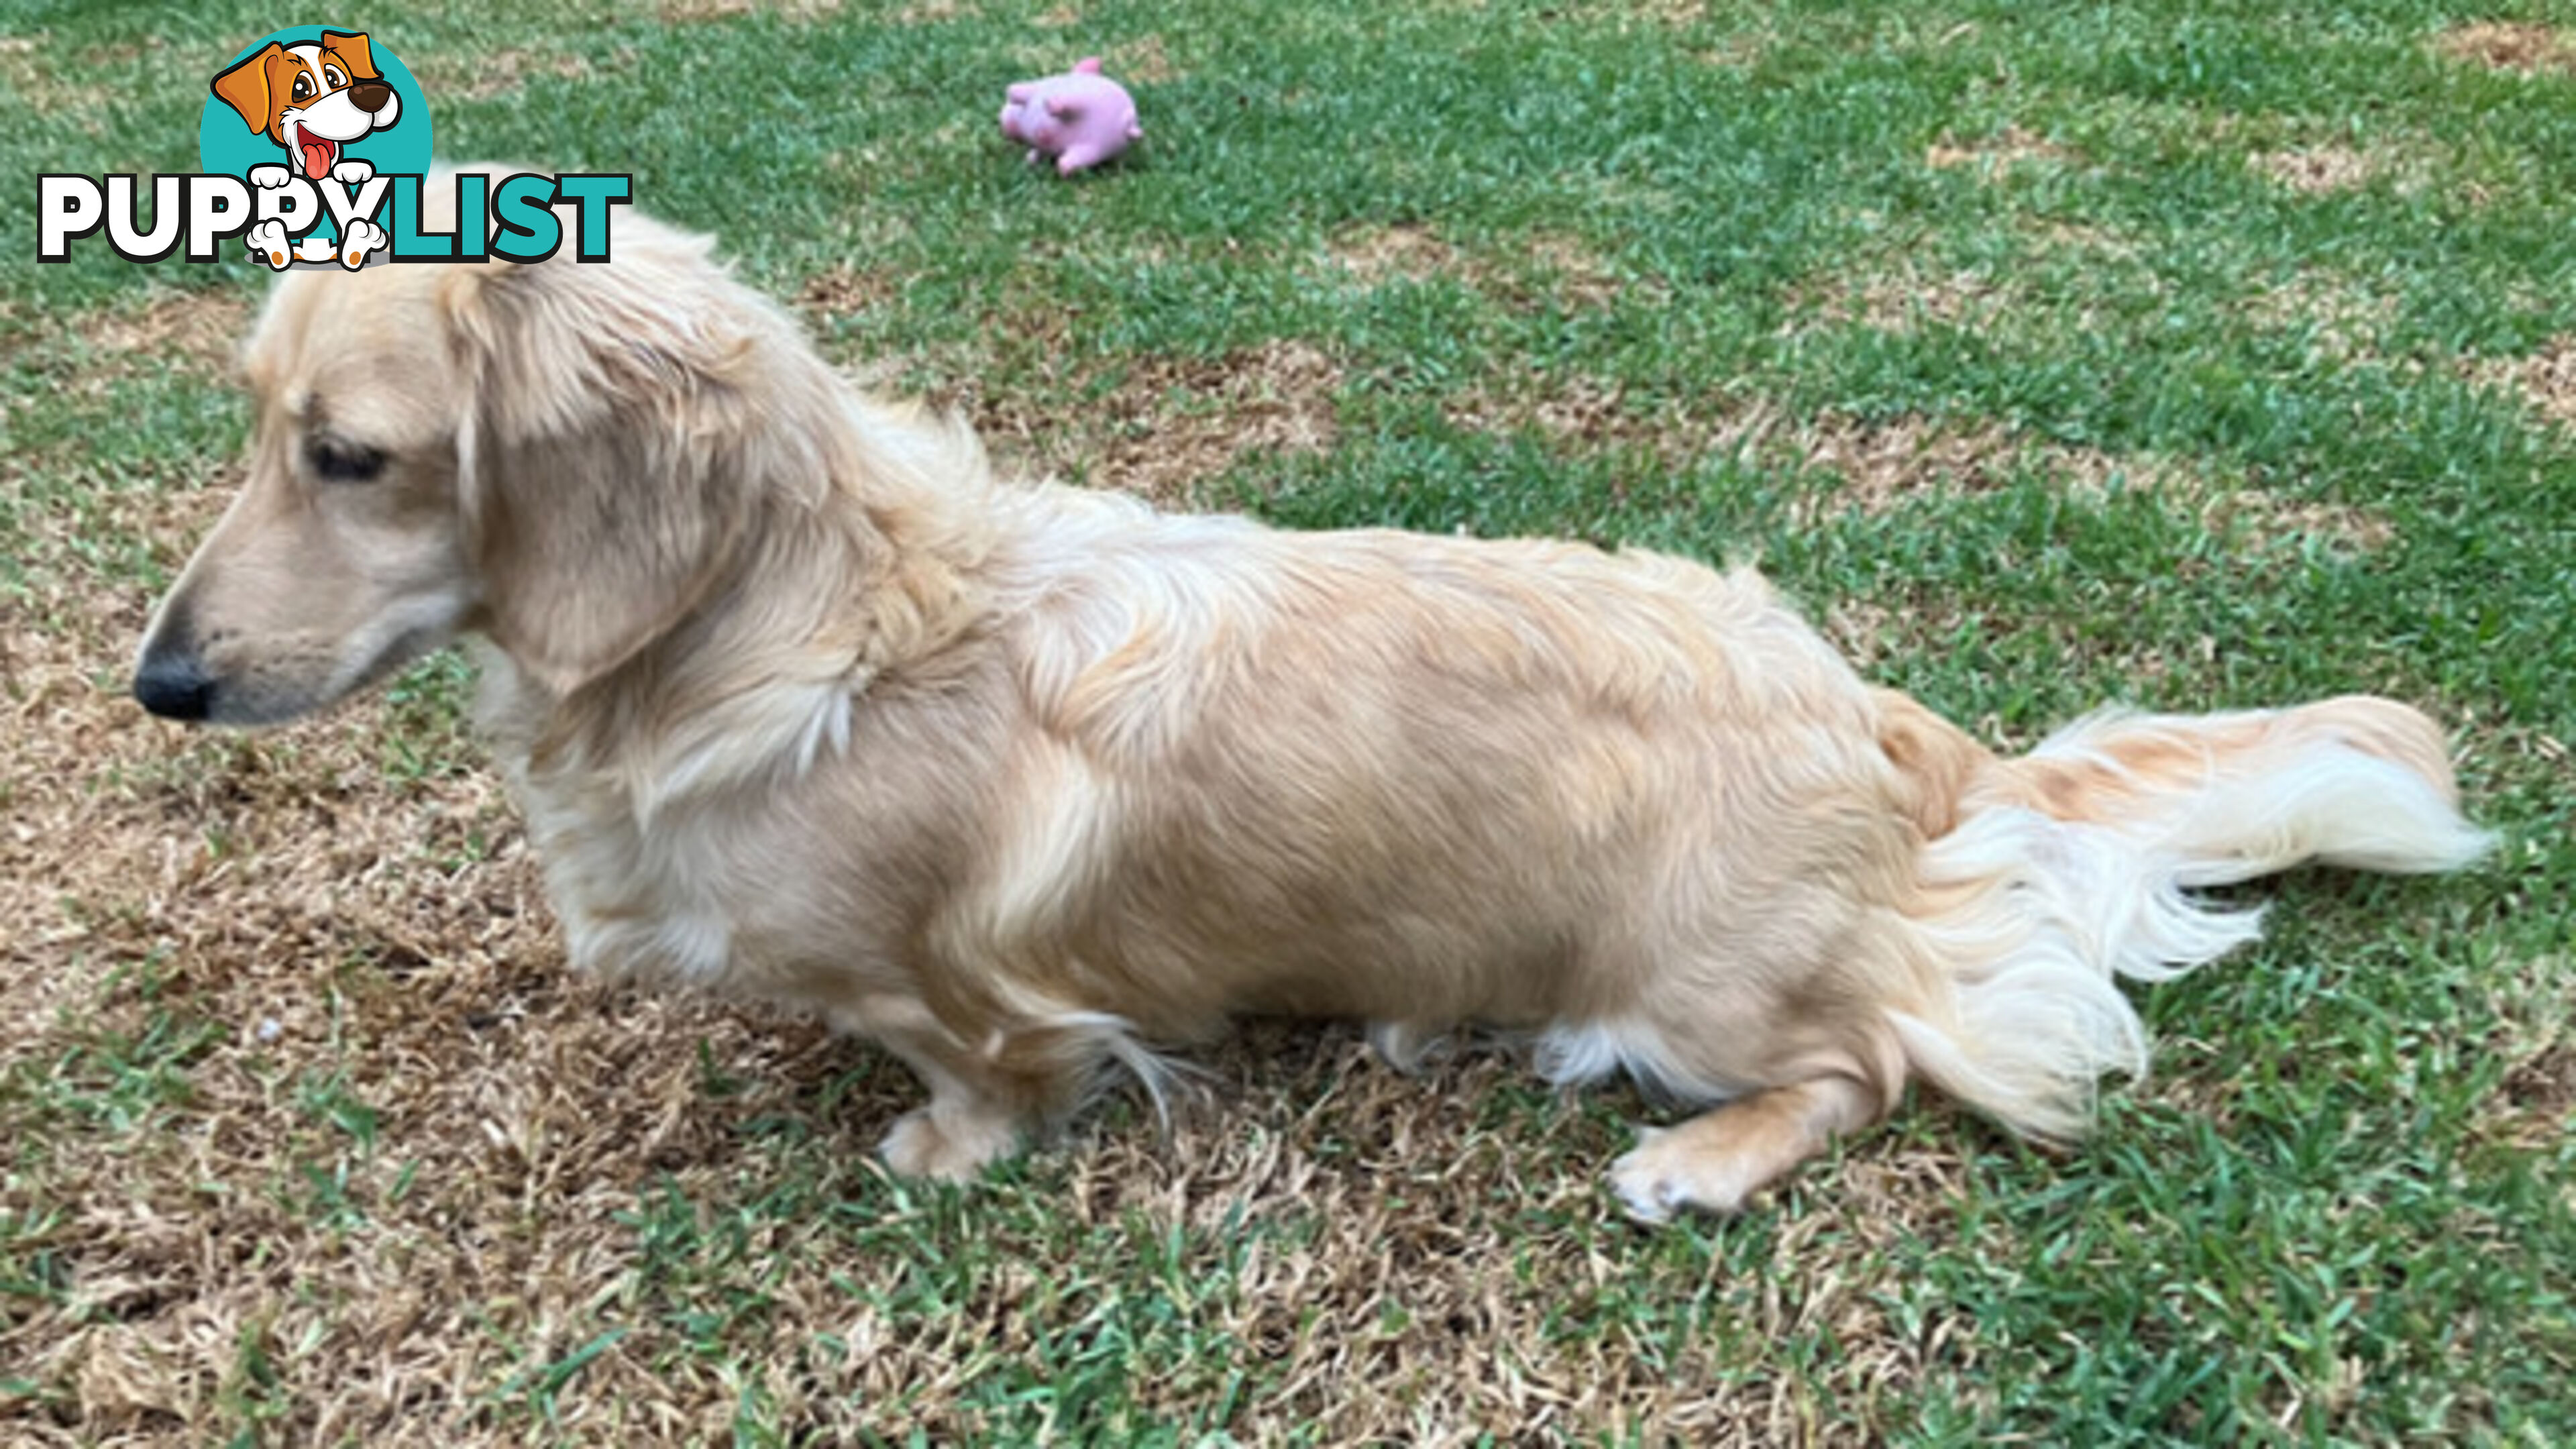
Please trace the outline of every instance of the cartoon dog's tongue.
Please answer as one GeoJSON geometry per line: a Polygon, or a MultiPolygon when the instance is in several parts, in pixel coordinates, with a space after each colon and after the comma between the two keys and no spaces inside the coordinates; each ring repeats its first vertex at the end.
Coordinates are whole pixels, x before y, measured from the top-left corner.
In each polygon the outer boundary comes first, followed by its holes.
{"type": "Polygon", "coordinates": [[[298,139],[304,171],[308,178],[318,181],[328,176],[340,149],[339,142],[300,132],[298,139]]]}

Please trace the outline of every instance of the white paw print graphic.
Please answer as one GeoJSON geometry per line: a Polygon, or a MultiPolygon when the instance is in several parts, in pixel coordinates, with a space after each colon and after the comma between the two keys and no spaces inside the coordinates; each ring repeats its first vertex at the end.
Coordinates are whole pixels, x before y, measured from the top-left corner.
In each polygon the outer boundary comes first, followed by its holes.
{"type": "Polygon", "coordinates": [[[283,223],[275,218],[254,224],[247,232],[245,240],[249,254],[254,261],[264,262],[275,270],[284,270],[293,259],[283,223]]]}
{"type": "Polygon", "coordinates": [[[382,249],[389,245],[389,236],[382,227],[362,218],[351,220],[345,228],[339,245],[338,256],[342,265],[350,270],[357,270],[365,264],[371,252],[382,249]]]}

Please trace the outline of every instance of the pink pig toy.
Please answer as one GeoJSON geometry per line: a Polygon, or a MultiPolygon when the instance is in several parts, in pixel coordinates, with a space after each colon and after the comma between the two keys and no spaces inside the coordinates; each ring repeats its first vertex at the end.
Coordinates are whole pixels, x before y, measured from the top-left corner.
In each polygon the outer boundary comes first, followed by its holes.
{"type": "Polygon", "coordinates": [[[1068,176],[1114,157],[1142,136],[1133,100],[1122,86],[1100,74],[1101,60],[1091,56],[1078,62],[1069,74],[1009,85],[1000,115],[1001,132],[1010,140],[1029,146],[1028,163],[1035,164],[1043,154],[1054,156],[1059,174],[1068,176]]]}

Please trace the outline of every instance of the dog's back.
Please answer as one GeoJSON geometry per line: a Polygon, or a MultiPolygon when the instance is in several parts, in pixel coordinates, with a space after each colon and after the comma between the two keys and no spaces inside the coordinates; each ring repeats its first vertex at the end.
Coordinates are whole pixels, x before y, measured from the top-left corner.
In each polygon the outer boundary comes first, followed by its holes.
{"type": "MultiPolygon", "coordinates": [[[[1411,1038],[1473,1023],[1522,1028],[1623,1014],[1676,958],[1704,958],[1740,1008],[1779,988],[1870,899],[1893,900],[1911,864],[1909,839],[1886,804],[1895,776],[1874,743],[1869,693],[1755,574],[1559,543],[1495,543],[1391,533],[1293,534],[1031,494],[1022,545],[1002,551],[1006,595],[1031,601],[1005,625],[1028,696],[1028,751],[1046,759],[1044,802],[1006,801],[1017,835],[956,906],[987,954],[1045,959],[1044,971],[1132,978],[1120,1009],[1158,1036],[1188,1036],[1233,1010],[1292,1010],[1404,1023],[1411,1038]]],[[[1751,1069],[1701,1075],[1708,1088],[1760,1080],[1751,1069]]]]}

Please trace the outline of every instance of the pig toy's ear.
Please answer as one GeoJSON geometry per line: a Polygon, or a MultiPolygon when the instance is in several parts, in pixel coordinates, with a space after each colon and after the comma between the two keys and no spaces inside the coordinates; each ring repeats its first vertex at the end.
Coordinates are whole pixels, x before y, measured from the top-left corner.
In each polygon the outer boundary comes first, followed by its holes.
{"type": "Polygon", "coordinates": [[[1024,82],[1010,84],[1006,89],[1006,98],[1013,102],[1025,102],[1029,97],[1033,87],[1032,83],[1024,82]]]}
{"type": "Polygon", "coordinates": [[[1044,103],[1044,108],[1048,115],[1059,120],[1067,119],[1077,114],[1078,108],[1074,103],[1059,97],[1048,97],[1044,103]]]}
{"type": "Polygon", "coordinates": [[[1099,57],[1093,56],[1080,59],[1073,68],[1073,74],[1093,75],[1099,73],[1103,64],[1099,57]]]}

